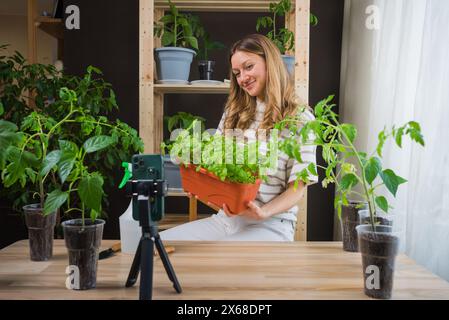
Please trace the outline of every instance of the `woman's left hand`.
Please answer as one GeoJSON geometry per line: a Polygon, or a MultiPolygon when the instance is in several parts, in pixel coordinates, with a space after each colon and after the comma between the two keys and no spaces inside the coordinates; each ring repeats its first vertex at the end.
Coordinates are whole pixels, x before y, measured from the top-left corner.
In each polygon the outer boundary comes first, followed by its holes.
{"type": "Polygon", "coordinates": [[[267,218],[268,218],[268,214],[262,208],[258,206],[252,201],[251,200],[248,204],[248,209],[245,210],[237,214],[235,214],[231,213],[227,205],[223,203],[223,209],[225,213],[228,217],[232,217],[237,215],[246,217],[250,219],[257,220],[263,220],[267,218]]]}

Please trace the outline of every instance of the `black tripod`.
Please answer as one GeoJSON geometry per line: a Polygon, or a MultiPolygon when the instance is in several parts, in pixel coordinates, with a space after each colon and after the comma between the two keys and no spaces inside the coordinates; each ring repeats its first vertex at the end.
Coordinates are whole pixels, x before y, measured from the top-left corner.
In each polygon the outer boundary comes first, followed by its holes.
{"type": "Polygon", "coordinates": [[[139,271],[141,271],[139,295],[140,300],[152,300],[153,274],[153,264],[154,246],[155,244],[162,262],[169,278],[172,282],[177,293],[181,293],[182,290],[170,261],[167,253],[159,236],[156,223],[151,218],[152,206],[155,202],[157,198],[163,196],[164,190],[162,181],[158,180],[148,180],[144,181],[130,181],[133,185],[133,202],[137,197],[139,212],[139,219],[142,230],[142,235],[126,283],[126,287],[131,287],[136,283],[139,271]]]}

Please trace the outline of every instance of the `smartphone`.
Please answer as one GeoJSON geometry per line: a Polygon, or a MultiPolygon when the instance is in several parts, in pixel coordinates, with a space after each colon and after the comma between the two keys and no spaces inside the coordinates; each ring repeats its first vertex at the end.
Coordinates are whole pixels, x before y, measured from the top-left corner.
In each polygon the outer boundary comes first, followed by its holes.
{"type": "MultiPolygon", "coordinates": [[[[132,156],[132,180],[165,180],[164,165],[163,157],[159,154],[138,154],[132,156]]],[[[151,196],[151,205],[150,220],[154,222],[161,220],[164,216],[164,204],[165,200],[163,196],[151,196]]],[[[133,219],[139,221],[138,201],[133,199],[133,219]]]]}

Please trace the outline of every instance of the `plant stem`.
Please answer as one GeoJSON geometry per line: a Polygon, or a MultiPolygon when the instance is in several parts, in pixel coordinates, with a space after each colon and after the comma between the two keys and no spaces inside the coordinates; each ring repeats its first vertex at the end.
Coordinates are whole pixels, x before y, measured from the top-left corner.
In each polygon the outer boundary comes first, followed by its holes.
{"type": "Polygon", "coordinates": [[[178,46],[177,45],[177,17],[178,16],[174,15],[174,28],[173,37],[174,37],[173,41],[174,43],[174,47],[178,46]]]}
{"type": "MultiPolygon", "coordinates": [[[[347,141],[355,154],[361,170],[362,180],[362,184],[364,191],[366,199],[368,203],[370,215],[371,224],[372,224],[373,231],[375,231],[375,227],[374,214],[375,206],[371,199],[370,200],[370,195],[366,185],[365,183],[366,179],[363,164],[359,155],[355,147],[349,138],[343,130],[340,131],[343,136],[347,141]]],[[[339,127],[341,125],[340,124],[334,115],[331,115],[332,118],[339,127]]],[[[360,179],[356,173],[355,176],[360,179]]]]}
{"type": "Polygon", "coordinates": [[[82,229],[84,229],[85,225],[85,207],[83,201],[82,204],[82,212],[81,210],[82,216],[82,229]]]}

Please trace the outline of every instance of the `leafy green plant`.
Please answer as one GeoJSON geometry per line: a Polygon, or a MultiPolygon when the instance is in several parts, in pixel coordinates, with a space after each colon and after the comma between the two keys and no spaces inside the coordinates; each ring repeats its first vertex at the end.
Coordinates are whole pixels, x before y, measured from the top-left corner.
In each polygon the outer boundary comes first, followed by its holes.
{"type": "Polygon", "coordinates": [[[212,173],[220,179],[236,183],[254,183],[259,178],[265,180],[267,171],[271,166],[269,152],[265,155],[258,153],[252,158],[251,151],[258,150],[259,142],[251,143],[238,143],[235,139],[218,134],[212,135],[206,132],[199,134],[195,133],[200,131],[193,130],[193,134],[191,129],[197,125],[199,125],[198,120],[194,120],[192,124],[178,135],[173,143],[168,146],[164,145],[171,156],[179,159],[181,163],[187,166],[191,164],[195,165],[198,172],[202,167],[212,173]],[[230,150],[233,152],[224,152],[224,150],[230,150]]]}
{"type": "MultiPolygon", "coordinates": [[[[356,148],[354,143],[357,136],[357,129],[353,124],[339,122],[337,114],[331,110],[336,104],[330,104],[334,96],[330,96],[318,103],[315,107],[316,120],[303,122],[302,112],[306,109],[303,106],[295,117],[289,117],[274,126],[279,130],[288,130],[291,135],[280,144],[280,149],[298,161],[302,162],[301,156],[299,152],[301,145],[313,144],[322,147],[322,155],[325,162],[324,166],[318,165],[325,173],[325,178],[322,182],[323,188],[333,182],[336,186],[336,195],[334,204],[340,218],[342,205],[348,205],[348,198],[354,195],[360,197],[368,203],[371,224],[374,230],[375,220],[380,208],[385,213],[391,208],[386,198],[379,194],[379,189],[384,186],[395,197],[399,186],[407,181],[398,175],[390,168],[383,168],[381,160],[383,147],[388,138],[393,138],[398,146],[402,148],[402,141],[404,136],[408,135],[412,141],[424,146],[424,141],[420,126],[417,122],[411,121],[400,127],[393,126],[390,130],[384,129],[378,135],[378,144],[376,150],[370,154],[361,151],[356,148]],[[354,190],[359,185],[363,188],[361,192],[354,190]]],[[[310,174],[316,174],[316,166],[312,165],[307,169],[297,174],[297,181],[307,182],[310,174]]]]}
{"type": "MultiPolygon", "coordinates": [[[[190,133],[193,133],[193,123],[196,119],[200,124],[200,131],[203,132],[205,128],[205,121],[207,120],[202,117],[193,115],[193,114],[185,112],[179,112],[171,116],[165,116],[164,121],[168,131],[170,134],[176,129],[184,129],[190,128],[190,133]]],[[[163,154],[173,142],[169,139],[161,144],[161,149],[163,154]]]]}
{"type": "MultiPolygon", "coordinates": [[[[84,225],[85,212],[90,209],[90,216],[94,220],[101,211],[101,207],[103,195],[103,177],[101,173],[95,170],[90,170],[86,164],[90,160],[89,155],[110,147],[118,142],[117,131],[123,131],[123,124],[110,125],[105,119],[92,119],[81,106],[77,105],[78,98],[75,92],[64,87],[60,89],[59,95],[61,103],[58,107],[65,107],[66,113],[64,118],[58,120],[36,111],[32,111],[22,122],[19,134],[24,137],[19,141],[11,139],[9,145],[6,149],[6,162],[2,170],[2,181],[6,188],[18,183],[23,188],[33,186],[34,196],[38,196],[45,215],[56,211],[66,202],[65,212],[80,211],[84,225]],[[111,129],[111,135],[101,134],[100,130],[80,145],[64,138],[65,126],[75,123],[81,125],[92,122],[99,127],[106,127],[111,129]],[[77,197],[73,199],[72,194],[76,193],[77,197]]],[[[129,127],[128,134],[136,134],[129,127]]]]}
{"type": "Polygon", "coordinates": [[[221,50],[225,48],[224,44],[218,41],[214,41],[210,39],[210,35],[204,28],[200,21],[198,16],[192,16],[191,19],[193,27],[195,37],[199,40],[198,43],[198,60],[209,60],[209,55],[211,51],[216,50],[221,50]]]}
{"type": "MultiPolygon", "coordinates": [[[[276,3],[270,3],[269,8],[269,12],[273,14],[270,16],[258,17],[256,24],[256,31],[259,32],[261,27],[266,28],[271,28],[271,30],[267,33],[267,37],[273,41],[275,45],[279,48],[281,54],[285,54],[286,51],[294,50],[294,33],[286,28],[281,28],[277,29],[276,23],[277,17],[284,16],[292,11],[292,5],[290,0],[281,0],[276,3]]],[[[318,24],[318,18],[314,15],[310,13],[310,24],[314,26],[318,24]]]]}
{"type": "Polygon", "coordinates": [[[200,44],[199,48],[198,59],[203,60],[209,60],[209,55],[211,51],[216,50],[221,50],[225,48],[224,44],[218,41],[214,41],[210,40],[210,36],[207,32],[204,37],[200,39],[200,44]]]}
{"type": "Polygon", "coordinates": [[[154,26],[154,35],[161,38],[162,46],[186,47],[191,47],[194,49],[198,50],[198,41],[194,34],[194,24],[198,21],[192,15],[180,13],[174,4],[169,0],[168,1],[170,8],[170,13],[163,16],[154,26]]]}
{"type": "Polygon", "coordinates": [[[205,130],[204,129],[204,123],[206,120],[205,118],[191,114],[192,113],[183,112],[179,112],[171,116],[167,116],[163,118],[166,122],[168,131],[171,132],[175,129],[185,129],[189,128],[192,124],[194,120],[198,120],[201,124],[201,131],[205,130]]]}
{"type": "MultiPolygon", "coordinates": [[[[60,91],[64,86],[76,93],[76,112],[71,119],[58,128],[57,137],[49,141],[49,148],[54,151],[58,146],[58,140],[70,141],[80,146],[91,137],[102,135],[112,136],[115,142],[109,147],[87,155],[85,159],[85,165],[91,173],[96,171],[101,173],[106,187],[112,187],[118,183],[117,164],[129,160],[130,156],[143,150],[143,144],[136,131],[120,120],[111,120],[109,114],[113,111],[118,110],[115,94],[111,85],[102,79],[100,70],[91,66],[87,68],[86,74],[82,77],[60,74],[52,65],[28,64],[19,51],[10,56],[4,55],[0,56],[0,104],[4,112],[2,118],[11,122],[17,127],[21,127],[24,120],[31,121],[30,116],[34,112],[42,119],[47,119],[51,122],[57,123],[63,120],[67,115],[67,103],[60,98],[60,91]]],[[[13,183],[10,187],[0,190],[1,196],[10,198],[14,203],[14,208],[19,211],[23,205],[31,202],[33,193],[37,190],[35,182],[28,178],[22,178],[17,183],[13,183]]],[[[44,179],[44,189],[51,192],[55,182],[52,178],[53,174],[49,174],[50,178],[44,179]]],[[[108,206],[106,193],[103,197],[103,209],[108,206]]],[[[75,193],[72,202],[77,204],[80,200],[75,193]]],[[[32,128],[25,128],[24,132],[30,134],[32,128]]],[[[8,46],[0,46],[0,50],[5,50],[8,46]]],[[[1,157],[6,158],[6,153],[2,152],[1,157]]]]}

